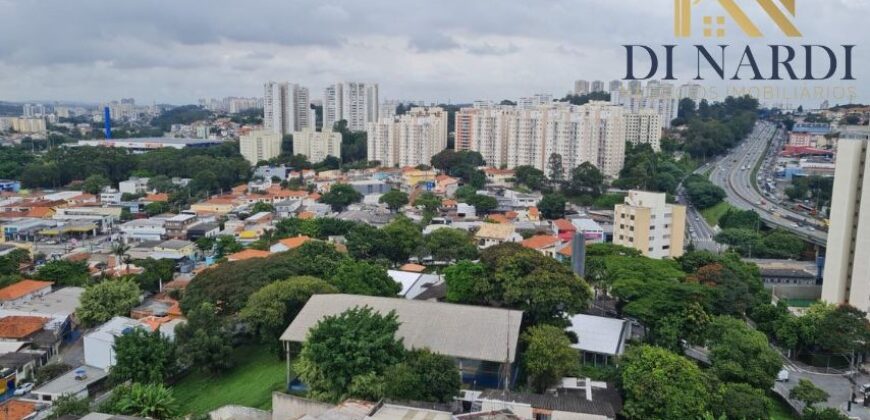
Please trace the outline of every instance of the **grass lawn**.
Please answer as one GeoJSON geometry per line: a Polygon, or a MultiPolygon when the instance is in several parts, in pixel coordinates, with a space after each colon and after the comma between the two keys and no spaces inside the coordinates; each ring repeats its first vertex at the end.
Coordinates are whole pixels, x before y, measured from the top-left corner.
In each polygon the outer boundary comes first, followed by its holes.
{"type": "Polygon", "coordinates": [[[183,413],[205,413],[227,404],[235,404],[267,410],[271,408],[271,393],[284,388],[286,365],[275,356],[266,345],[250,345],[237,348],[234,355],[235,367],[220,377],[213,377],[197,372],[191,373],[173,386],[174,396],[181,406],[183,413]]]}
{"type": "Polygon", "coordinates": [[[796,417],[788,406],[780,398],[774,397],[769,398],[771,405],[769,411],[770,420],[795,420],[799,417],[796,417]]]}
{"type": "Polygon", "coordinates": [[[724,200],[722,202],[712,207],[702,210],[701,213],[704,218],[710,226],[716,226],[719,220],[728,210],[734,208],[724,200]]]}

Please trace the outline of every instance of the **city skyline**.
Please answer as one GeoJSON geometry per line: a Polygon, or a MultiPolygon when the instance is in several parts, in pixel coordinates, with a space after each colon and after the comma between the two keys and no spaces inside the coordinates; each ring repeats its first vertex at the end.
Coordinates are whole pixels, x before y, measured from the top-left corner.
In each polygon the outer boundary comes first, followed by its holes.
{"type": "MultiPolygon", "coordinates": [[[[621,44],[684,45],[705,41],[701,38],[675,39],[672,32],[672,5],[670,1],[577,2],[555,1],[544,4],[502,3],[497,9],[481,2],[402,6],[403,20],[389,18],[398,10],[395,2],[261,2],[254,8],[221,1],[204,9],[201,4],[131,4],[105,9],[100,1],[83,1],[74,5],[57,2],[31,4],[6,0],[0,22],[0,35],[20,41],[0,47],[0,73],[10,75],[0,80],[1,101],[76,101],[99,102],[112,98],[133,97],[143,103],[195,103],[201,97],[262,95],[263,80],[292,80],[316,92],[337,81],[364,80],[381,84],[381,98],[408,98],[431,102],[468,103],[477,99],[510,99],[542,92],[560,97],[572,89],[575,79],[608,81],[625,77],[625,53],[621,44]],[[631,30],[615,30],[621,22],[632,22],[631,30]],[[178,16],[200,16],[180,24],[178,16]],[[238,22],[260,22],[255,25],[242,25],[238,22]]],[[[859,44],[855,52],[856,101],[867,101],[868,89],[859,84],[867,77],[870,60],[862,53],[861,38],[852,30],[870,10],[869,2],[850,0],[826,2],[824,7],[806,2],[799,3],[797,22],[806,37],[797,41],[773,36],[756,40],[735,34],[729,44],[759,47],[774,42],[794,44],[859,44]]],[[[686,55],[675,63],[684,78],[695,57],[686,55]]],[[[810,83],[810,88],[845,86],[841,81],[810,83]]],[[[776,84],[788,89],[804,86],[800,83],[786,82],[776,84]]],[[[829,98],[831,104],[850,101],[829,98]]],[[[809,99],[805,105],[821,102],[809,99]]]]}

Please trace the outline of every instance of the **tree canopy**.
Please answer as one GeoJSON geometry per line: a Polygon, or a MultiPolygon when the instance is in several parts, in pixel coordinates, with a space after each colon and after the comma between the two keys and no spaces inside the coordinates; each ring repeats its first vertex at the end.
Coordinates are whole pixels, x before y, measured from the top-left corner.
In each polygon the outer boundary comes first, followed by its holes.
{"type": "Polygon", "coordinates": [[[691,419],[700,418],[710,407],[710,383],[702,371],[693,363],[687,359],[661,348],[644,345],[632,347],[625,355],[620,368],[623,389],[626,395],[623,411],[629,419],[691,419]]]}
{"type": "Polygon", "coordinates": [[[76,317],[82,325],[88,327],[101,324],[117,316],[125,316],[129,314],[130,310],[139,304],[140,289],[132,279],[123,279],[121,280],[109,280],[90,286],[82,293],[79,306],[76,310],[76,317]]]}
{"type": "Polygon", "coordinates": [[[526,348],[523,354],[523,365],[528,376],[530,386],[538,393],[542,393],[552,386],[556,384],[563,378],[576,372],[579,367],[579,353],[571,347],[571,343],[568,337],[561,328],[550,325],[541,325],[528,328],[523,336],[526,348]]]}

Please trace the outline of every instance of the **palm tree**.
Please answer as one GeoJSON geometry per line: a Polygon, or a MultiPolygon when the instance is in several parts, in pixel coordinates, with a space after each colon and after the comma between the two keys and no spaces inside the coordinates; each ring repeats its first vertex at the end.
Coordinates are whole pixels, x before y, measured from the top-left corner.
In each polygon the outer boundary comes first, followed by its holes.
{"type": "Polygon", "coordinates": [[[130,246],[120,242],[117,243],[113,244],[112,249],[112,255],[114,255],[119,262],[124,262],[126,269],[127,274],[129,274],[130,256],[129,258],[128,252],[131,248],[130,246]]]}

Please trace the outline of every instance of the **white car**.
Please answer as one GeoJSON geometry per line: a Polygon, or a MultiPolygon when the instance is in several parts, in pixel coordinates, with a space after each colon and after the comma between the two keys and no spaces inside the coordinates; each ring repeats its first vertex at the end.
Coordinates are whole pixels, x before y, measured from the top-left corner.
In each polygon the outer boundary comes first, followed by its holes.
{"type": "Polygon", "coordinates": [[[31,392],[31,391],[34,387],[34,383],[23,383],[18,385],[15,390],[14,395],[17,396],[22,396],[27,394],[31,392]]]}
{"type": "Polygon", "coordinates": [[[790,374],[788,370],[787,369],[783,369],[778,373],[776,381],[781,382],[788,382],[790,374]]]}

